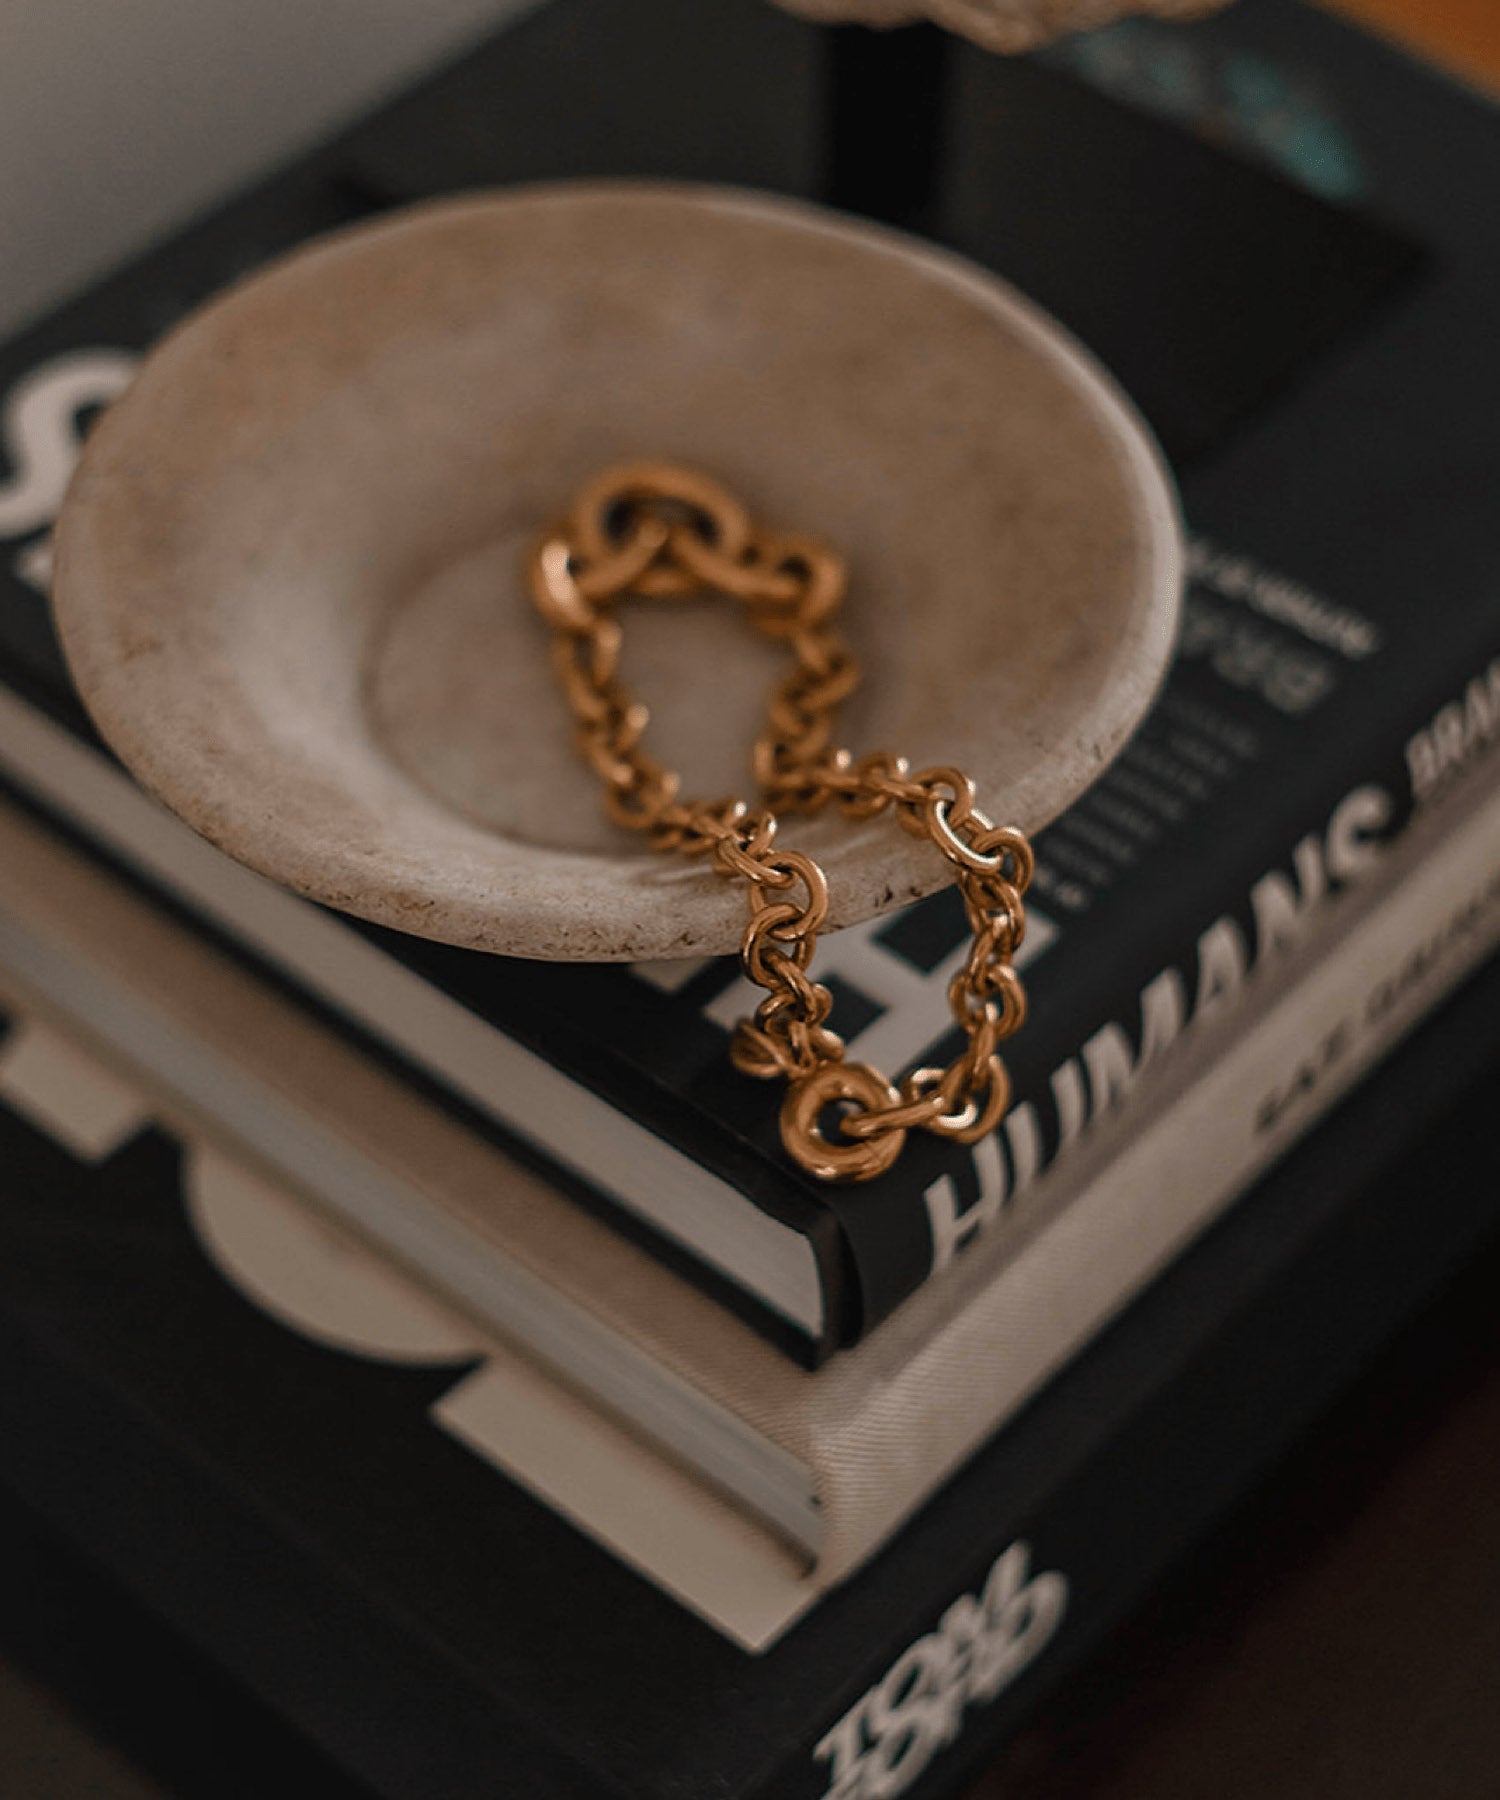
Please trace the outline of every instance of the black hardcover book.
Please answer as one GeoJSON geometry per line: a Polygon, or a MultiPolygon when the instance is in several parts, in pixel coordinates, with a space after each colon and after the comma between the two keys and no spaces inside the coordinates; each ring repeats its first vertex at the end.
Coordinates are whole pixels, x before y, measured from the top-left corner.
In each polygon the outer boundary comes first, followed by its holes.
{"type": "Polygon", "coordinates": [[[33,1511],[344,1773],[391,1800],[501,1795],[654,1800],[714,1794],[725,1800],[931,1800],[950,1793],[1229,1503],[1310,1424],[1396,1324],[1500,1223],[1490,1083],[1500,1042],[1500,974],[1493,966],[1425,1025],[1357,1095],[1179,1261],[920,1512],[878,1557],[759,1656],[748,1654],[607,1554],[437,1426],[432,1408],[471,1365],[401,1366],[307,1342],[227,1283],[196,1238],[175,1141],[150,1129],[91,1165],[11,1111],[0,1110],[0,1479],[33,1511]]]}
{"type": "MultiPolygon", "coordinates": [[[[1291,0],[1255,0],[1171,40],[1202,75],[1225,149],[1082,76],[1150,68],[1153,27],[1127,28],[1102,66],[1099,45],[1012,64],[953,44],[933,58],[945,122],[923,187],[890,209],[1019,282],[1085,336],[1131,387],[1177,462],[1195,545],[1182,652],[1158,707],[1114,769],[1041,839],[1027,967],[1032,1019],[1009,1056],[1018,1100],[1001,1134],[970,1151],[923,1136],[890,1174],[850,1195],[811,1184],[781,1154],[774,1095],[728,1066],[728,1027],[746,1007],[732,962],[660,970],[539,965],[467,953],[338,918],[266,889],[165,823],[96,751],[45,623],[46,535],[78,430],[172,317],[263,257],[338,219],[458,186],[579,172],[686,174],[879,204],[845,185],[864,116],[842,79],[849,38],[797,24],[757,1],[554,0],[452,71],[48,321],[0,356],[0,393],[10,465],[0,504],[0,772],[410,1072],[473,1123],[616,1217],[798,1355],[812,1361],[871,1327],[1133,1087],[1159,1050],[1271,960],[1330,892],[1378,871],[1380,845],[1495,734],[1500,633],[1488,483],[1500,442],[1500,376],[1489,316],[1500,265],[1500,223],[1481,201],[1500,175],[1500,129],[1490,109],[1291,0]],[[1223,101],[1249,68],[1277,71],[1317,141],[1340,147],[1338,196],[1312,191],[1326,170],[1269,167],[1263,117],[1223,101]]],[[[894,1069],[946,1057],[945,965],[965,935],[952,894],[828,941],[822,961],[852,1055],[894,1069]]]]}

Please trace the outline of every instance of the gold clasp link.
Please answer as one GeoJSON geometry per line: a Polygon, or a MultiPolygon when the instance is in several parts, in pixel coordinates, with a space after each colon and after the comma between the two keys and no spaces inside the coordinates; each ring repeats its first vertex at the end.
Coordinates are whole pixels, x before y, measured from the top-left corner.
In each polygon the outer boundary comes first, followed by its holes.
{"type": "Polygon", "coordinates": [[[782,1104],[780,1119],[784,1144],[793,1157],[818,1179],[839,1184],[867,1180],[887,1171],[898,1158],[907,1134],[899,1127],[842,1143],[830,1142],[821,1129],[822,1115],[830,1108],[853,1104],[865,1118],[876,1117],[901,1103],[897,1092],[869,1065],[834,1062],[791,1084],[782,1104]]]}

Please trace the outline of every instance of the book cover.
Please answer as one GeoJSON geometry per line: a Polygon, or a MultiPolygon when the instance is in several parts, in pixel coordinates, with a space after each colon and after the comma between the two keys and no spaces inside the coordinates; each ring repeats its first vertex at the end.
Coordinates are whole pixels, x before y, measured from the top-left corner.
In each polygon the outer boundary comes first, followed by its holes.
{"type": "Polygon", "coordinates": [[[34,821],[0,806],[0,989],[36,1012],[0,1065],[0,1088],[81,1143],[109,1148],[121,1128],[113,1092],[123,1072],[139,1097],[123,1116],[137,1128],[145,1117],[235,1143],[261,1173],[236,1176],[195,1156],[185,1179],[195,1225],[222,1267],[280,1316],[316,1315],[315,1334],[345,1348],[361,1343],[361,1310],[327,1316],[363,1244],[468,1318],[467,1334],[440,1336],[479,1364],[433,1416],[745,1648],[764,1649],[824,1592],[866,1561],[963,1461],[1485,958],[1500,936],[1500,792],[1481,770],[1424,813],[1383,858],[1379,879],[1339,897],[1272,978],[1250,979],[1243,1007],[1163,1054],[1155,1080],[966,1253],[949,1279],[929,1284],[879,1330],[814,1373],[800,1369],[694,1286],[512,1161],[242,967],[34,821]]]}
{"type": "Polygon", "coordinates": [[[261,1295],[227,1282],[186,1200],[184,1148],[140,1117],[89,1143],[72,1140],[13,1092],[0,1108],[0,1331],[6,1479],[27,1505],[374,1793],[430,1799],[489,1791],[579,1796],[705,1794],[783,1799],[951,1793],[993,1746],[1363,1365],[1371,1350],[1497,1223],[1488,1077],[1500,1015],[1493,968],[1434,1017],[1358,1095],[1180,1260],[922,1511],[868,1568],[825,1598],[763,1655],[753,1657],[581,1535],[440,1424],[440,1401],[473,1370],[463,1355],[351,1354],[292,1330],[261,1295]],[[1450,1178],[1435,1197],[1428,1180],[1437,1143],[1450,1178]]]}
{"type": "MultiPolygon", "coordinates": [[[[1492,741],[1499,629],[1483,500],[1500,399],[1484,309],[1500,243],[1462,194],[1483,191],[1500,153],[1490,112],[1341,28],[1266,0],[1233,26],[1195,28],[1200,56],[1271,56],[1312,83],[1347,138],[1363,185],[1332,202],[1050,68],[955,53],[951,165],[935,193],[932,231],[1025,284],[1116,361],[1177,458],[1195,547],[1181,654],[1160,706],[1113,770],[1043,838],[1026,970],[1033,1016],[1010,1058],[1018,1098],[1002,1135],[969,1151],[924,1139],[881,1181],[840,1193],[803,1181],[781,1157],[773,1098],[727,1065],[728,1029],[746,1004],[734,968],[557,968],[475,956],[303,909],[203,869],[93,775],[61,779],[66,753],[11,702],[0,722],[0,759],[21,788],[61,812],[405,1065],[469,1120],[598,1204],[805,1360],[862,1336],[1134,1089],[1168,1043],[1233,1003],[1249,972],[1283,954],[1326,898],[1372,874],[1416,803],[1492,741]],[[1110,218],[1197,222],[1188,260],[1106,231],[1111,280],[1026,202],[1067,116],[1066,214],[1087,235],[1110,218]],[[1427,468],[1424,506],[1393,502],[1427,468]],[[1431,596],[1440,586],[1443,630],[1431,629],[1431,596]]],[[[694,57],[733,67],[736,104],[760,121],[730,152],[677,101],[631,136],[640,97],[598,49],[619,18],[595,0],[560,0],[436,83],[56,318],[6,353],[1,372],[15,470],[0,500],[10,584],[0,598],[0,657],[18,695],[76,734],[81,728],[45,625],[46,529],[76,431],[170,314],[337,209],[414,197],[441,185],[594,167],[733,176],[806,191],[819,169],[804,114],[765,99],[777,77],[814,107],[819,35],[752,4],[726,6],[711,28],[661,0],[652,29],[673,45],[674,92],[694,57]],[[605,89],[588,139],[529,132],[551,81],[586,65],[605,89]]],[[[853,1056],[895,1068],[944,1057],[946,964],[963,932],[952,895],[828,941],[822,961],[853,1056]]]]}

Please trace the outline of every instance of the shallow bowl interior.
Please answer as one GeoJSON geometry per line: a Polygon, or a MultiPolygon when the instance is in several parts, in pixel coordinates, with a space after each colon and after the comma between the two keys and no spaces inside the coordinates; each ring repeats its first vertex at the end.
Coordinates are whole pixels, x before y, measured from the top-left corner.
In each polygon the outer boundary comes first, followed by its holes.
{"type": "MultiPolygon", "coordinates": [[[[587,476],[609,461],[650,456],[697,464],[736,490],[764,523],[821,535],[850,560],[847,628],[867,672],[842,721],[841,742],[969,769],[990,814],[1033,831],[1071,802],[1122,744],[1154,693],[1169,651],[1180,581],[1176,508],[1154,446],[1111,384],[1058,328],[1000,282],[927,246],[791,202],[688,187],[602,183],[525,189],[427,206],[329,239],[254,276],[172,333],[92,436],[59,523],[56,608],[78,688],[112,747],[151,790],[225,851],[309,896],[386,924],[489,951],[552,958],[661,958],[732,950],[743,926],[744,893],[702,866],[651,853],[603,819],[596,782],[579,758],[521,577],[523,550],[587,476]]],[[[747,751],[781,659],[725,603],[638,603],[625,609],[625,676],[653,711],[648,747],[682,769],[688,793],[751,795],[747,751]]],[[[828,869],[835,923],[853,923],[942,884],[946,865],[886,819],[858,826],[832,816],[786,826],[828,869]]]]}

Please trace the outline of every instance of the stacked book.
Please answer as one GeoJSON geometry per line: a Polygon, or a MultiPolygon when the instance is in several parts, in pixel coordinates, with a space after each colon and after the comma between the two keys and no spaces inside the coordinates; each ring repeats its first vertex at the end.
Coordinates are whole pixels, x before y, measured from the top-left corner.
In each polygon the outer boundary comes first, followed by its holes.
{"type": "MultiPolygon", "coordinates": [[[[25,1377],[0,1388],[12,1485],[381,1793],[555,1793],[893,1796],[942,1792],[1314,1412],[1380,1336],[1494,1220],[1484,1196],[1383,1189],[1378,1172],[1478,1077],[1500,1039],[1487,986],[1451,1003],[1404,1062],[1370,1077],[1500,943],[1500,606],[1486,488],[1500,442],[1500,381],[1489,328],[1500,228],[1466,201],[1500,174],[1494,115],[1340,26],[1271,0],[1185,38],[1207,75],[1271,65],[1346,143],[1364,191],[1335,197],[1097,94],[1064,69],[954,53],[952,161],[930,228],[1026,285],[1119,358],[1178,464],[1192,537],[1182,643],[1157,707],[1113,769],[1041,838],[1025,969],[1033,1017],[1009,1057],[1017,1098],[1000,1131],[969,1149],[927,1138],[874,1184],[828,1191],[781,1155],[773,1097],[729,1068],[727,1037],[748,1003],[735,964],[548,967],[458,951],[317,909],[225,859],[137,791],[91,733],[48,624],[49,532],[83,435],[169,320],[255,261],[358,211],[476,180],[604,167],[810,186],[805,127],[770,98],[807,89],[821,36],[761,5],[651,0],[626,33],[607,0],[556,0],[451,72],[79,300],[0,354],[0,1235],[0,1344],[25,1377]],[[1026,225],[1025,184],[1046,159],[1097,259],[1079,263],[1065,231],[1026,225]],[[1175,272],[1115,227],[1171,181],[1175,272]],[[695,59],[728,81],[746,124],[730,145],[692,110],[695,59]],[[559,93],[596,95],[584,125],[540,167],[559,93]],[[1288,1163],[1286,1153],[1365,1078],[1367,1087],[1288,1163]]],[[[895,1070],[942,1059],[963,910],[945,894],[825,941],[819,966],[852,1057],[895,1070]]]]}

